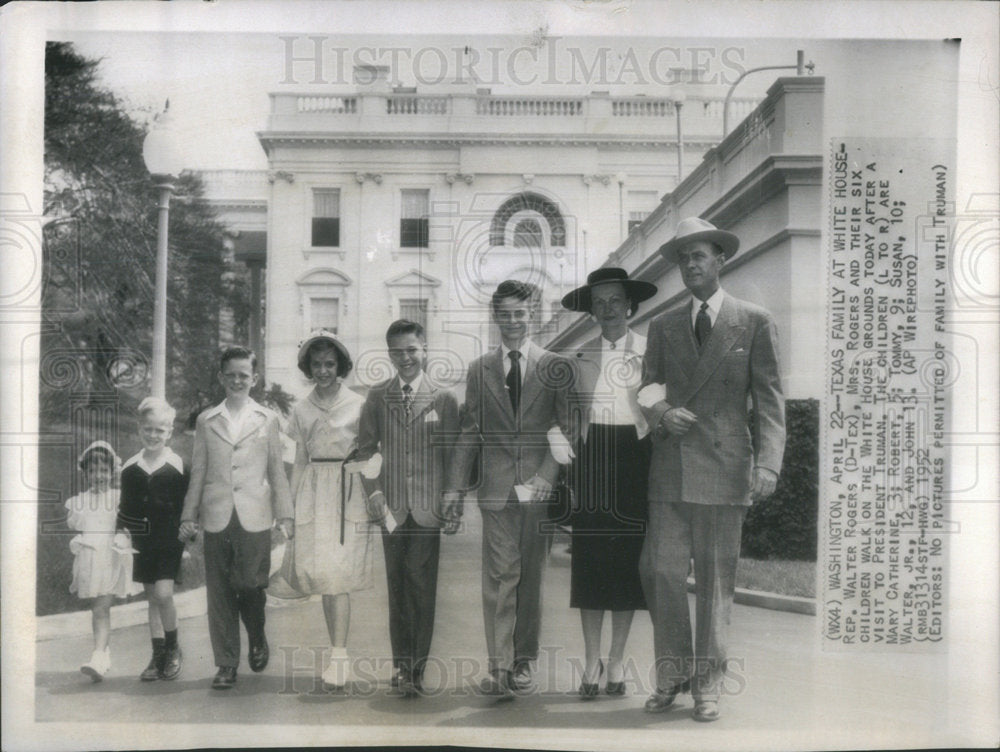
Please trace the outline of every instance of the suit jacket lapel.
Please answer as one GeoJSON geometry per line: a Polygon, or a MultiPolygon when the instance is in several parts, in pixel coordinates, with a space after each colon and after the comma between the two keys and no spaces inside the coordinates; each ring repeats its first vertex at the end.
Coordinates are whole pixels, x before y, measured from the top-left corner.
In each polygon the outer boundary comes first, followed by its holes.
{"type": "MultiPolygon", "coordinates": [[[[506,387],[504,367],[502,360],[502,351],[500,347],[483,358],[483,380],[487,388],[499,404],[501,408],[512,424],[515,418],[506,387]]],[[[522,404],[523,402],[523,390],[522,392],[522,404]]]]}
{"type": "Polygon", "coordinates": [[[206,421],[211,429],[222,439],[229,444],[234,444],[229,432],[227,422],[221,413],[209,417],[206,421]]]}
{"type": "Polygon", "coordinates": [[[693,373],[699,358],[698,348],[694,339],[689,317],[689,309],[686,305],[672,314],[672,320],[666,330],[669,344],[668,355],[681,365],[689,376],[693,373]]]}
{"type": "Polygon", "coordinates": [[[267,420],[256,405],[248,405],[245,409],[250,411],[243,421],[240,434],[234,445],[238,444],[261,427],[267,420]]]}
{"type": "MultiPolygon", "coordinates": [[[[542,353],[541,357],[537,358],[529,358],[527,362],[527,370],[524,377],[520,400],[519,409],[522,414],[530,408],[531,403],[540,395],[542,388],[542,376],[544,369],[548,364],[542,361],[546,359],[546,354],[542,353]]],[[[539,352],[532,348],[533,353],[539,352]]]]}
{"type": "Polygon", "coordinates": [[[383,393],[383,407],[390,417],[390,419],[401,425],[405,425],[405,413],[403,403],[403,395],[400,381],[398,377],[394,377],[383,393]]]}
{"type": "Polygon", "coordinates": [[[420,387],[414,395],[414,399],[408,424],[411,424],[424,416],[428,412],[433,408],[436,389],[430,386],[426,373],[422,381],[420,387]]]}
{"type": "Polygon", "coordinates": [[[743,327],[738,325],[735,305],[730,297],[725,296],[715,323],[712,328],[710,335],[702,350],[681,403],[684,404],[704,383],[721,362],[722,358],[732,345],[743,332],[743,327]]]}

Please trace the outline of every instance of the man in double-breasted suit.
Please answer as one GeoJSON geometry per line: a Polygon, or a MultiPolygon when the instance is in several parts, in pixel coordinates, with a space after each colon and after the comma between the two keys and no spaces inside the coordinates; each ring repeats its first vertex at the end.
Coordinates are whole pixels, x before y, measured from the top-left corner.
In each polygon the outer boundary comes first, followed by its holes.
{"type": "Polygon", "coordinates": [[[389,356],[398,374],[369,390],[360,418],[357,459],[364,462],[379,454],[382,461],[377,477],[363,477],[371,520],[383,520],[382,537],[389,596],[389,624],[395,673],[392,681],[403,695],[413,695],[421,689],[423,669],[429,655],[434,623],[441,526],[445,523],[443,500],[447,470],[459,428],[458,403],[452,392],[434,386],[423,369],[426,358],[426,339],[423,327],[418,323],[401,319],[390,324],[386,334],[389,356]]]}
{"type": "MultiPolygon", "coordinates": [[[[479,456],[479,482],[476,490],[483,519],[483,560],[482,569],[483,606],[490,674],[482,685],[485,693],[511,699],[514,690],[527,691],[533,687],[531,671],[539,649],[541,575],[549,545],[543,526],[547,516],[546,503],[557,477],[558,466],[549,449],[547,431],[557,425],[569,437],[569,394],[573,378],[571,364],[564,358],[543,349],[529,339],[529,327],[536,314],[540,296],[537,286],[509,279],[501,283],[491,298],[492,314],[501,334],[501,346],[475,360],[469,367],[460,436],[456,446],[449,487],[467,489],[475,456],[479,456]]],[[[448,515],[454,517],[461,513],[461,503],[456,494],[448,494],[448,515]]]]}
{"type": "Polygon", "coordinates": [[[668,709],[678,693],[690,687],[695,701],[694,720],[711,721],[718,718],[721,677],[725,667],[727,630],[734,590],[743,519],[751,502],[773,494],[781,467],[785,438],[784,405],[780,381],[775,324],[765,309],[725,294],[718,282],[724,263],[738,250],[738,237],[696,217],[680,221],[674,238],[659,249],[666,259],[677,264],[684,282],[693,295],[690,302],[653,320],[648,330],[643,383],[639,398],[654,436],[649,485],[649,526],[639,568],[653,624],[658,686],[645,705],[649,713],[668,709]],[[691,558],[696,582],[696,625],[693,647],[686,584],[691,558]],[[748,398],[753,410],[753,424],[749,427],[748,398]]]}
{"type": "Polygon", "coordinates": [[[257,381],[255,354],[244,347],[230,347],[221,356],[219,379],[227,392],[225,401],[198,416],[193,450],[191,477],[181,516],[180,538],[186,541],[196,534],[199,521],[203,530],[209,629],[217,671],[212,687],[225,690],[235,685],[240,645],[239,622],[242,617],[250,645],[248,661],[253,671],[261,671],[267,666],[269,651],[264,629],[264,612],[270,564],[270,530],[276,519],[285,536],[292,538],[294,513],[284,467],[277,415],[249,398],[249,391],[257,381]]]}

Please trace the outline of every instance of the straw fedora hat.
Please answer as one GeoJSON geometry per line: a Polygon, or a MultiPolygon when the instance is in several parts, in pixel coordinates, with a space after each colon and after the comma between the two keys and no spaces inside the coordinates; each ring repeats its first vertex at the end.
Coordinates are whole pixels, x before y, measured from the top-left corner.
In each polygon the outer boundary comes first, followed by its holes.
{"type": "Polygon", "coordinates": [[[622,284],[629,298],[636,303],[649,299],[656,294],[658,288],[653,284],[645,281],[630,279],[625,269],[614,267],[604,267],[591,272],[587,278],[587,284],[572,291],[563,297],[561,301],[562,306],[570,311],[591,312],[591,289],[599,284],[614,282],[622,284]]]}
{"type": "Polygon", "coordinates": [[[689,243],[700,241],[712,242],[721,248],[727,260],[735,254],[739,247],[739,240],[737,236],[727,231],[719,229],[709,222],[698,217],[690,217],[682,220],[678,223],[675,236],[659,248],[659,252],[669,261],[677,263],[677,251],[689,243]]]}

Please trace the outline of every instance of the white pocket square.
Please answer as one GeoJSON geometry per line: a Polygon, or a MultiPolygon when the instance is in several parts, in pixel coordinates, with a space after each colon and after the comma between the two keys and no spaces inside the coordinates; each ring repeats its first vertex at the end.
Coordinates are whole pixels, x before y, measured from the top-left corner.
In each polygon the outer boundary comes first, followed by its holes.
{"type": "Polygon", "coordinates": [[[433,408],[426,413],[424,418],[424,422],[435,422],[439,420],[438,414],[433,408]]]}

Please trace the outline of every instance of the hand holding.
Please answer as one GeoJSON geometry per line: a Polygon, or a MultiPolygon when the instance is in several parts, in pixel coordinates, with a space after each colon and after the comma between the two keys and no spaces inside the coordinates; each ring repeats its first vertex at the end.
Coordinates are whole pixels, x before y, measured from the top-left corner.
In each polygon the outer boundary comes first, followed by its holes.
{"type": "Polygon", "coordinates": [[[278,528],[283,534],[287,540],[292,540],[294,537],[294,520],[290,518],[281,518],[277,523],[278,528]]]}
{"type": "Polygon", "coordinates": [[[461,492],[452,491],[443,493],[442,513],[445,520],[445,524],[443,528],[444,534],[449,535],[454,534],[459,528],[463,513],[461,492]]]}
{"type": "Polygon", "coordinates": [[[384,494],[381,490],[377,490],[366,497],[366,508],[368,516],[370,522],[378,524],[384,522],[387,507],[384,494]]]}
{"type": "Polygon", "coordinates": [[[552,484],[545,479],[536,474],[525,485],[533,489],[532,501],[538,502],[546,500],[552,492],[552,484]]]}
{"type": "Polygon", "coordinates": [[[697,421],[697,416],[686,408],[682,407],[676,407],[668,410],[662,416],[660,425],[664,428],[671,434],[678,436],[683,436],[697,421]]]}
{"type": "Polygon", "coordinates": [[[778,477],[774,472],[769,469],[758,466],[754,468],[751,495],[753,500],[756,501],[765,499],[772,495],[775,491],[778,477]]]}
{"type": "Polygon", "coordinates": [[[179,529],[178,539],[183,542],[190,542],[195,538],[198,532],[198,524],[192,520],[186,520],[181,522],[179,529]]]}
{"type": "Polygon", "coordinates": [[[553,426],[547,433],[547,437],[551,454],[558,464],[563,465],[567,465],[575,458],[575,454],[569,442],[566,437],[558,426],[553,426]]]}

